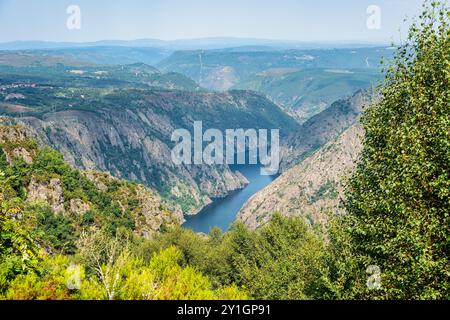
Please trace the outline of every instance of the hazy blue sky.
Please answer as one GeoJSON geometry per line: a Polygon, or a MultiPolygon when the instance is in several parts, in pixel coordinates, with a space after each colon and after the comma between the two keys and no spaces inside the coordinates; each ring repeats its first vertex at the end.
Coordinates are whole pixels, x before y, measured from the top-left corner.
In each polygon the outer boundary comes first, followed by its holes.
{"type": "Polygon", "coordinates": [[[420,10],[421,0],[190,0],[41,0],[37,1],[23,0],[0,0],[0,42],[19,40],[84,41],[93,41],[103,39],[123,39],[156,38],[166,40],[223,36],[310,41],[362,41],[371,42],[390,41],[393,35],[397,37],[404,17],[416,15],[420,10]],[[81,30],[68,30],[66,26],[67,15],[66,10],[70,4],[78,5],[81,9],[81,30]],[[366,11],[369,5],[378,5],[381,9],[381,30],[369,30],[366,26],[368,15],[366,11]]]}

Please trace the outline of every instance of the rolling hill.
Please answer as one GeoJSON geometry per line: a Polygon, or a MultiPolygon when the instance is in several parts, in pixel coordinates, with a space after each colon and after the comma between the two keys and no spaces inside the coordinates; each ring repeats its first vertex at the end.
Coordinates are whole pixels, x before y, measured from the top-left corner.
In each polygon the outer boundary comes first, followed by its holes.
{"type": "Polygon", "coordinates": [[[380,70],[375,68],[357,69],[318,69],[314,68],[297,70],[289,68],[273,68],[259,73],[247,80],[238,84],[235,88],[256,91],[266,94],[271,99],[283,107],[300,122],[303,122],[327,108],[335,101],[351,95],[358,90],[368,88],[376,84],[381,78],[381,74],[380,70]]]}
{"type": "Polygon", "coordinates": [[[336,69],[365,69],[378,68],[382,56],[389,57],[393,54],[391,48],[383,47],[371,48],[339,49],[284,50],[259,51],[206,50],[186,51],[177,51],[156,66],[164,72],[172,71],[183,74],[193,79],[203,87],[214,90],[225,90],[250,80],[258,74],[274,68],[304,69],[309,68],[336,69]]]}

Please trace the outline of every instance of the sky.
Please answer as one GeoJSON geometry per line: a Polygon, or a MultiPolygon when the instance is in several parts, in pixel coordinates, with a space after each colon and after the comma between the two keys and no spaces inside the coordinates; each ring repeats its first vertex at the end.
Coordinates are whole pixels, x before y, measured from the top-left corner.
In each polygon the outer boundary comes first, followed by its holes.
{"type": "Polygon", "coordinates": [[[373,43],[397,41],[400,34],[406,32],[408,26],[403,21],[405,17],[412,17],[419,14],[422,0],[69,0],[41,0],[37,1],[23,0],[0,0],[0,42],[23,40],[34,40],[74,42],[84,42],[102,40],[127,40],[151,38],[165,40],[188,39],[211,37],[230,37],[301,41],[308,42],[366,42],[373,43]],[[68,15],[67,8],[71,5],[77,5],[80,9],[80,29],[68,29],[67,24],[68,15]],[[380,10],[379,28],[367,28],[367,20],[372,18],[373,10],[368,15],[367,10],[370,5],[376,5],[380,10]]]}

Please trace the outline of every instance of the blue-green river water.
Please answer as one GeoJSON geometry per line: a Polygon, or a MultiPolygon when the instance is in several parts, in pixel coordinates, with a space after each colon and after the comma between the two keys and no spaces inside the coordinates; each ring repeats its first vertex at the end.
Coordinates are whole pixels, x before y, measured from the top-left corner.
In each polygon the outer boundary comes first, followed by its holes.
{"type": "Polygon", "coordinates": [[[239,166],[233,166],[231,170],[238,170],[251,182],[243,189],[237,191],[222,199],[217,199],[211,204],[204,208],[201,212],[194,216],[186,216],[186,221],[183,227],[192,229],[197,232],[209,233],[210,230],[215,227],[219,227],[223,231],[228,230],[231,225],[235,220],[237,214],[250,197],[271,183],[277,176],[265,176],[260,174],[260,165],[241,165],[239,166]]]}

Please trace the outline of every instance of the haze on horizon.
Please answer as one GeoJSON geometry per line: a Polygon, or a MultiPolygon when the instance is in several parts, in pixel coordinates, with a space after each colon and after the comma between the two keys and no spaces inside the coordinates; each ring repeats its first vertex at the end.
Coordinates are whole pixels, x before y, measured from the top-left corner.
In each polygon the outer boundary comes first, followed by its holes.
{"type": "Polygon", "coordinates": [[[0,0],[0,42],[39,40],[44,41],[71,42],[89,42],[103,40],[124,40],[147,39],[175,40],[224,37],[298,41],[307,42],[354,42],[375,43],[397,41],[401,34],[405,34],[408,27],[403,21],[405,17],[412,17],[419,14],[422,0],[317,0],[313,2],[308,0],[229,0],[225,1],[213,0],[65,0],[58,1],[50,0],[31,1],[24,0],[0,0]],[[66,11],[69,5],[78,5],[81,10],[81,30],[69,30],[66,25],[68,15],[66,11]],[[366,9],[371,5],[377,5],[381,10],[381,28],[376,30],[368,30],[366,23],[369,16],[366,9]]]}

